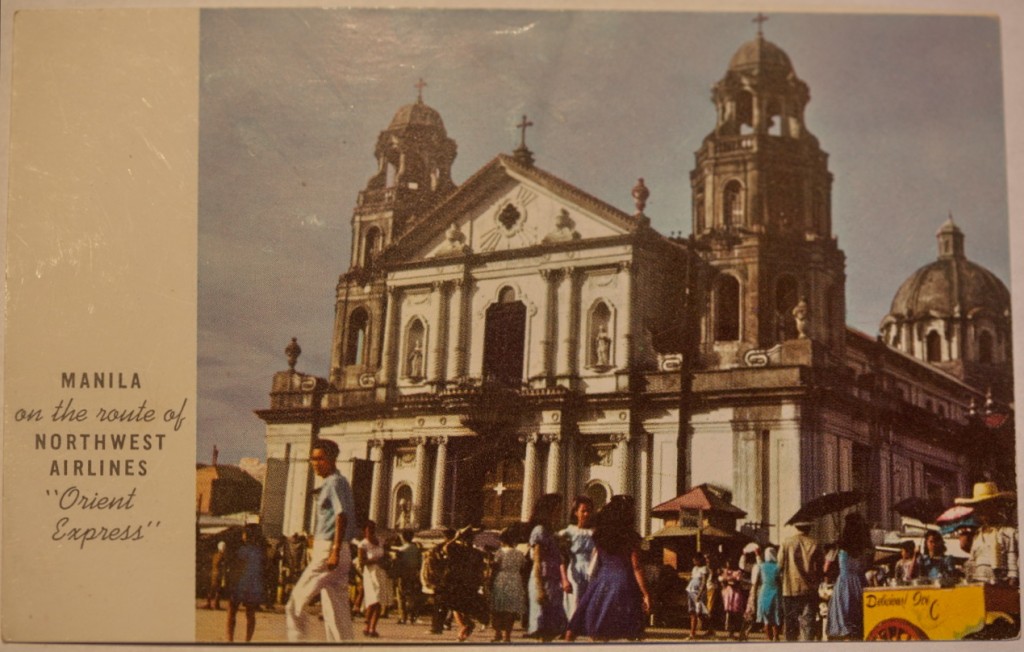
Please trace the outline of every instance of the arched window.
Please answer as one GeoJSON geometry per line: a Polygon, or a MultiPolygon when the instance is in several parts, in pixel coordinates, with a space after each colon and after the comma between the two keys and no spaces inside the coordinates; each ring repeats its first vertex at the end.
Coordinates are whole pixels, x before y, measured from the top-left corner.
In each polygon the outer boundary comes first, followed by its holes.
{"type": "Polygon", "coordinates": [[[419,379],[424,376],[425,362],[425,329],[421,319],[415,318],[410,323],[406,331],[405,362],[405,376],[412,379],[419,379]]]}
{"type": "Polygon", "coordinates": [[[695,196],[694,203],[694,209],[696,229],[695,229],[697,233],[703,232],[705,228],[705,202],[703,193],[699,193],[695,196]]]}
{"type": "Polygon", "coordinates": [[[776,305],[776,313],[779,325],[779,340],[785,340],[793,339],[797,337],[796,323],[792,311],[798,302],[798,285],[796,279],[792,276],[787,274],[779,277],[776,283],[776,291],[775,295],[776,305]]]}
{"type": "Polygon", "coordinates": [[[738,280],[730,275],[725,275],[719,279],[715,291],[714,301],[715,309],[715,341],[734,341],[739,339],[740,311],[740,289],[738,280]]]}
{"type": "Polygon", "coordinates": [[[978,359],[981,364],[991,364],[994,358],[993,353],[994,344],[993,337],[990,331],[982,330],[978,339],[978,359]]]}
{"type": "Polygon", "coordinates": [[[522,383],[525,346],[526,306],[522,301],[516,300],[515,290],[509,286],[505,286],[498,293],[498,302],[487,308],[484,330],[484,351],[483,370],[485,378],[512,387],[520,387],[522,383]]]}
{"type": "Polygon", "coordinates": [[[926,337],[926,358],[928,362],[939,362],[942,360],[941,347],[941,336],[937,331],[931,330],[926,337]]]}
{"type": "Polygon", "coordinates": [[[590,313],[589,324],[589,333],[588,364],[593,367],[607,367],[613,364],[614,356],[612,348],[611,325],[612,312],[604,301],[598,301],[593,307],[590,313]]]}
{"type": "Polygon", "coordinates": [[[370,227],[367,231],[364,237],[364,242],[362,262],[365,267],[371,264],[375,255],[378,251],[382,240],[380,228],[375,227],[370,227]]]}
{"type": "Polygon", "coordinates": [[[368,313],[362,308],[358,308],[351,313],[349,319],[345,360],[346,365],[364,364],[369,321],[368,313]]]}
{"type": "Polygon", "coordinates": [[[735,225],[739,225],[743,223],[744,211],[742,196],[742,186],[738,181],[734,180],[728,183],[725,188],[723,194],[723,203],[722,220],[723,226],[727,228],[735,225]]]}

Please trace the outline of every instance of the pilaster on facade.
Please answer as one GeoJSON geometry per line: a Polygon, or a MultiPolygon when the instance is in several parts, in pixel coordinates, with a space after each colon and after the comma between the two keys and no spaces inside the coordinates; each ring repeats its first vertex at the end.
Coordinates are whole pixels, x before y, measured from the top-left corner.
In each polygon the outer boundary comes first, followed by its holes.
{"type": "Polygon", "coordinates": [[[370,439],[368,443],[370,454],[370,459],[373,463],[370,504],[369,510],[370,518],[379,524],[384,523],[387,498],[385,485],[386,477],[386,463],[387,459],[385,447],[385,442],[381,439],[370,439]]]}
{"type": "Polygon", "coordinates": [[[447,370],[446,379],[453,382],[466,376],[466,346],[465,339],[467,310],[465,304],[465,298],[468,281],[462,278],[451,281],[451,290],[449,294],[449,316],[448,331],[447,370]]]}
{"type": "Polygon", "coordinates": [[[538,455],[537,446],[538,436],[531,433],[520,437],[520,441],[525,444],[523,495],[521,510],[521,520],[525,522],[530,519],[532,509],[537,497],[538,455]]]}
{"type": "Polygon", "coordinates": [[[435,338],[429,354],[428,366],[429,372],[428,381],[436,385],[444,381],[446,370],[445,366],[446,356],[448,352],[447,342],[449,328],[444,327],[446,320],[446,307],[449,282],[443,281],[432,282],[432,290],[434,309],[434,322],[433,331],[435,338]]]}
{"type": "Polygon", "coordinates": [[[440,436],[433,439],[433,443],[437,446],[433,484],[433,491],[431,511],[431,528],[442,528],[446,525],[445,520],[446,509],[445,498],[448,492],[447,483],[447,458],[448,436],[440,436]]]}
{"type": "Polygon", "coordinates": [[[416,436],[410,440],[416,447],[415,459],[416,469],[416,482],[413,497],[413,521],[417,528],[425,528],[428,520],[426,512],[426,503],[428,491],[427,452],[428,437],[416,436]]]}
{"type": "Polygon", "coordinates": [[[638,453],[639,474],[636,501],[638,509],[638,518],[641,536],[648,536],[651,532],[650,528],[651,524],[650,509],[652,505],[651,500],[651,448],[653,444],[653,438],[650,433],[640,430],[634,435],[636,449],[638,453]]]}
{"type": "Polygon", "coordinates": [[[617,274],[619,278],[620,296],[625,297],[617,316],[618,321],[616,350],[622,362],[621,369],[630,370],[634,366],[635,358],[635,353],[633,345],[633,325],[634,313],[632,304],[633,298],[633,261],[621,261],[617,267],[617,274]]]}
{"type": "Polygon", "coordinates": [[[548,453],[546,471],[545,492],[563,494],[563,488],[564,470],[562,450],[562,435],[559,433],[549,433],[543,435],[543,440],[548,443],[548,453]]]}
{"type": "Polygon", "coordinates": [[[560,270],[544,268],[538,271],[544,282],[545,293],[544,318],[541,334],[542,360],[542,375],[547,383],[554,375],[557,337],[558,311],[558,289],[561,276],[560,270]]]}
{"type": "Polygon", "coordinates": [[[387,300],[386,315],[384,321],[384,331],[382,357],[382,362],[377,381],[378,400],[383,402],[387,400],[397,378],[397,350],[399,342],[399,326],[401,291],[393,286],[388,286],[387,291],[387,300]]]}
{"type": "Polygon", "coordinates": [[[579,333],[579,318],[578,314],[579,300],[579,270],[574,267],[567,267],[561,270],[557,304],[558,320],[558,336],[557,375],[560,381],[571,388],[573,379],[577,376],[576,364],[578,357],[579,333]]]}
{"type": "Polygon", "coordinates": [[[615,433],[610,436],[610,440],[615,446],[614,456],[616,465],[617,484],[618,484],[616,493],[634,495],[631,485],[631,461],[630,446],[631,438],[629,433],[615,433]]]}

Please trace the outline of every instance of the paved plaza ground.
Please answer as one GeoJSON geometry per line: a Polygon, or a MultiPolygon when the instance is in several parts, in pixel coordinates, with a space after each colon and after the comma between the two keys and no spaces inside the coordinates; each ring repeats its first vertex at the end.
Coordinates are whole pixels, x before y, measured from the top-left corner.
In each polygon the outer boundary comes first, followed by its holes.
{"type": "MultiPolygon", "coordinates": [[[[397,615],[382,619],[377,626],[381,638],[371,639],[362,635],[363,619],[359,617],[353,619],[353,628],[356,633],[355,643],[362,644],[457,644],[457,629],[449,630],[440,635],[429,634],[429,621],[422,618],[418,624],[397,624],[397,615]]],[[[226,629],[227,612],[223,610],[205,610],[205,600],[196,602],[196,641],[201,642],[227,642],[226,629]]],[[[257,614],[256,629],[253,638],[253,643],[286,642],[284,608],[277,605],[273,612],[261,611],[257,614]]],[[[648,632],[647,641],[684,641],[690,632],[677,628],[650,628],[648,632]]],[[[489,644],[494,632],[488,629],[481,630],[479,626],[467,642],[478,644],[489,644]]],[[[310,629],[314,642],[325,642],[323,624],[314,620],[310,629]]],[[[244,641],[245,625],[244,611],[239,614],[235,635],[235,642],[244,641]]],[[[534,640],[525,638],[523,629],[513,630],[512,642],[516,644],[537,644],[534,640]]],[[[765,636],[754,631],[749,639],[753,641],[766,641],[765,636]]],[[[712,640],[723,641],[727,640],[724,635],[720,634],[712,640]]],[[[578,644],[585,646],[590,642],[582,638],[578,644]]]]}

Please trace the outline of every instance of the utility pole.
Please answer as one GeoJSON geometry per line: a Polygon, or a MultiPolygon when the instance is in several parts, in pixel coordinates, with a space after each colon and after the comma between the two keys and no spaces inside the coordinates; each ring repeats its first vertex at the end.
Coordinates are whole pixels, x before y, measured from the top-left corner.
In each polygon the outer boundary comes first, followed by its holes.
{"type": "Polygon", "coordinates": [[[699,350],[700,343],[699,296],[698,287],[700,274],[697,265],[699,259],[695,235],[691,232],[686,242],[687,255],[685,265],[681,316],[682,320],[682,358],[680,366],[680,386],[677,449],[677,467],[676,494],[681,495],[689,489],[690,479],[689,457],[690,441],[692,435],[693,387],[694,362],[699,350]]]}

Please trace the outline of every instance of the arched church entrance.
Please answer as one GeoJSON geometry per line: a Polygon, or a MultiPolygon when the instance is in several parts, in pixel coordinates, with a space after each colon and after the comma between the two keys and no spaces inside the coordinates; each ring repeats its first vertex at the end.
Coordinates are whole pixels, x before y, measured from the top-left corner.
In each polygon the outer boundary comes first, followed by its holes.
{"type": "Polygon", "coordinates": [[[481,491],[482,495],[483,511],[481,522],[482,526],[489,529],[500,529],[519,522],[522,508],[524,468],[522,460],[511,457],[502,460],[491,469],[485,472],[481,491]]]}
{"type": "Polygon", "coordinates": [[[499,294],[498,302],[489,307],[486,314],[483,373],[485,379],[511,387],[518,387],[522,384],[525,342],[526,308],[524,304],[516,299],[514,290],[510,287],[504,287],[499,294]]]}

